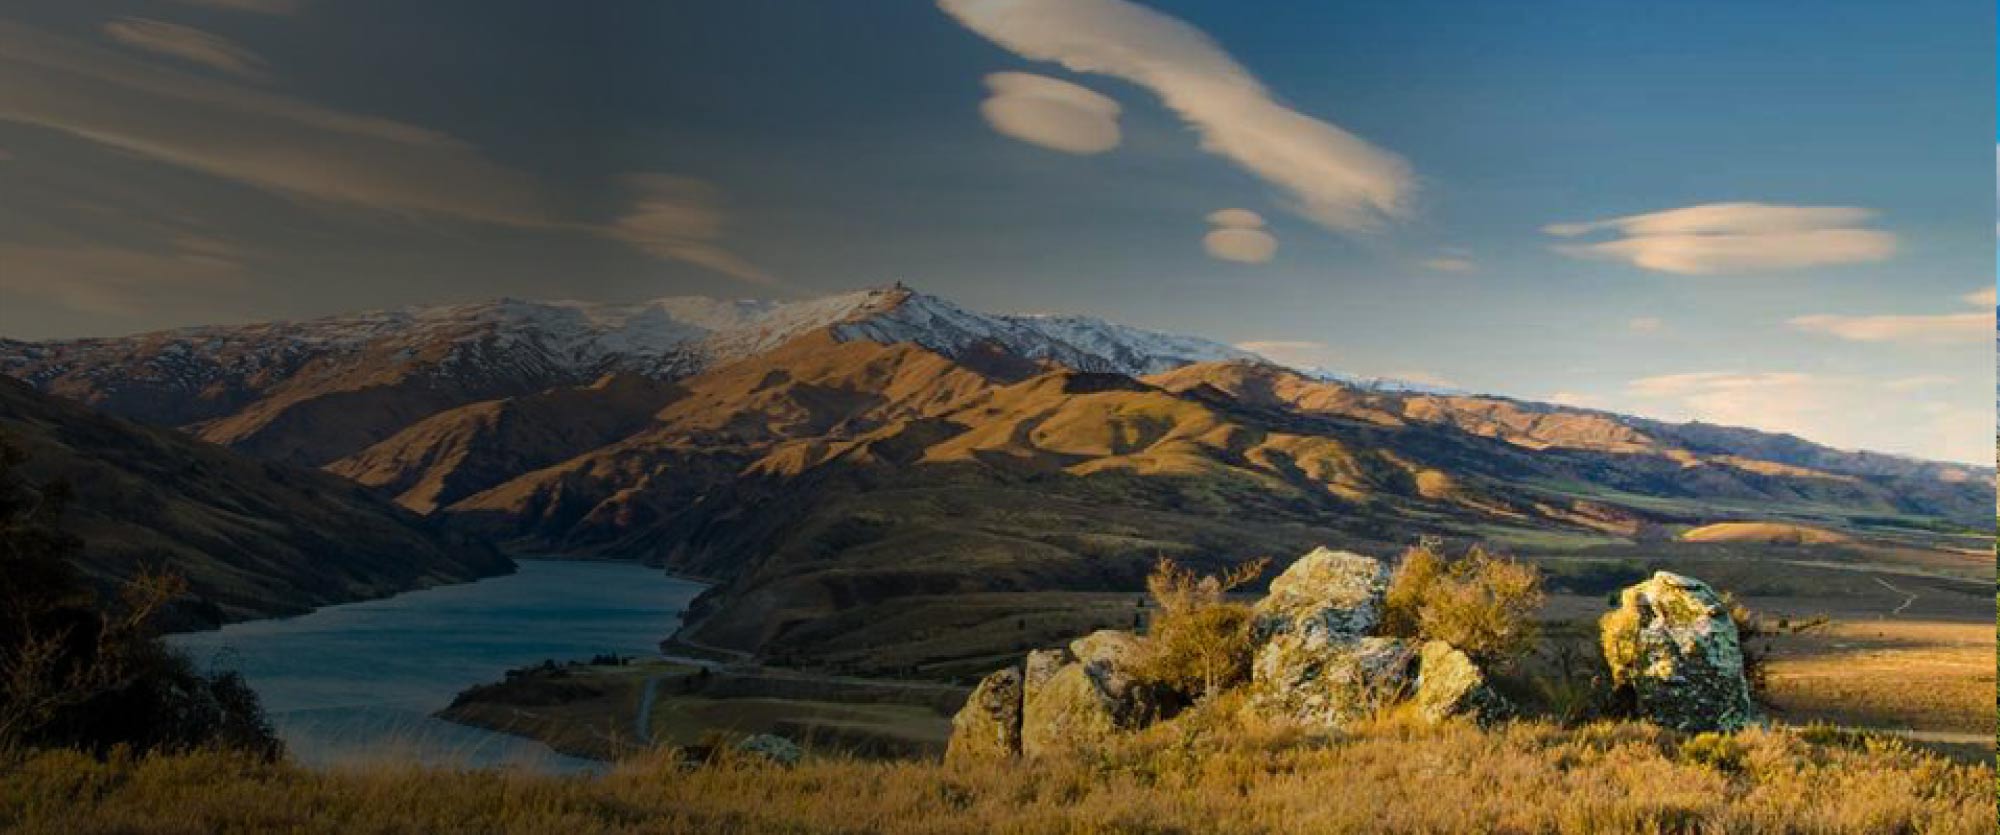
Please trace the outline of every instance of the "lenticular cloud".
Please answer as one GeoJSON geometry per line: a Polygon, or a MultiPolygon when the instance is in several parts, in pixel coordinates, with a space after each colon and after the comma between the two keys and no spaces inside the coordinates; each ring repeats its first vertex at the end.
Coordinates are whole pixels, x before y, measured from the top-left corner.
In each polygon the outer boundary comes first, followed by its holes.
{"type": "Polygon", "coordinates": [[[1351,232],[1378,229],[1385,220],[1406,216],[1413,187],[1411,171],[1403,160],[1338,127],[1291,110],[1273,100],[1261,83],[1201,31],[1180,20],[1123,0],[940,0],[940,7],[966,27],[1027,59],[1058,62],[1072,71],[1113,76],[1148,88],[1199,133],[1203,149],[1227,158],[1292,195],[1297,211],[1328,229],[1351,232]]]}

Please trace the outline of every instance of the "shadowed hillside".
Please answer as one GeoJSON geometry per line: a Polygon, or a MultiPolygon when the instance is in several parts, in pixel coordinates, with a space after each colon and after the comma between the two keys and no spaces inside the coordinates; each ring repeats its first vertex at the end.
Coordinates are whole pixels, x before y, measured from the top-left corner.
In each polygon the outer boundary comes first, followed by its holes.
{"type": "Polygon", "coordinates": [[[38,480],[64,482],[75,491],[66,522],[84,541],[77,565],[97,586],[108,588],[143,567],[165,568],[185,577],[198,604],[180,613],[187,624],[301,613],[317,606],[512,571],[511,562],[488,547],[447,532],[366,489],[324,473],[252,459],[171,431],[139,427],[36,392],[13,380],[0,380],[0,436],[21,447],[29,457],[22,471],[38,480]]]}

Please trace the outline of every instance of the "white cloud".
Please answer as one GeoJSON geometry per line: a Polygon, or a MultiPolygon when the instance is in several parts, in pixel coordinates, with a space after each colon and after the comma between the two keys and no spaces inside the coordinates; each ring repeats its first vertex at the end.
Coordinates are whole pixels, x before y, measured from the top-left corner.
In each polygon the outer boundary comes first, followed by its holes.
{"type": "Polygon", "coordinates": [[[1853,341],[1917,344],[1984,343],[1993,338],[1994,318],[1990,312],[1934,315],[1885,315],[1851,316],[1821,314],[1795,317],[1787,321],[1794,328],[1802,331],[1826,334],[1853,341]]]}
{"type": "Polygon", "coordinates": [[[1274,236],[1260,230],[1223,228],[1211,231],[1203,237],[1204,248],[1211,256],[1223,260],[1242,263],[1266,263],[1273,258],[1277,249],[1277,241],[1274,236]]]}
{"type": "Polygon", "coordinates": [[[1033,144],[1073,154],[1095,154],[1115,148],[1122,140],[1117,119],[1121,109],[1114,100],[1070,82],[1038,75],[1015,72],[1001,72],[987,75],[985,81],[992,94],[980,105],[981,113],[992,127],[1001,134],[1033,144]]]}
{"type": "Polygon", "coordinates": [[[104,24],[103,31],[108,37],[121,44],[145,51],[193,63],[242,78],[263,83],[271,79],[267,63],[255,53],[227,39],[190,27],[152,20],[133,18],[121,18],[104,24]]]}
{"type": "Polygon", "coordinates": [[[1660,317],[1634,317],[1627,322],[1627,329],[1634,333],[1648,334],[1657,333],[1663,330],[1666,324],[1660,317]]]}
{"type": "Polygon", "coordinates": [[[1213,225],[1226,228],[1249,229],[1261,228],[1265,223],[1264,219],[1256,212],[1239,208],[1229,208],[1213,212],[1206,217],[1207,221],[1213,225]]]}
{"type": "Polygon", "coordinates": [[[1988,344],[1994,337],[1994,289],[1987,288],[1961,296],[1962,301],[1985,309],[1977,312],[1919,315],[1848,315],[1818,314],[1795,317],[1787,321],[1790,326],[1801,331],[1826,334],[1852,341],[1912,344],[1950,344],[1969,343],[1988,344]]]}
{"type": "MultiPolygon", "coordinates": [[[[1991,462],[1992,455],[1993,409],[1976,403],[1985,396],[1978,393],[1969,404],[1925,399],[1922,392],[1941,382],[1932,377],[1885,380],[1791,372],[1730,372],[1670,374],[1636,379],[1625,385],[1623,409],[1671,420],[1694,420],[1787,433],[1839,448],[1879,450],[1952,461],[1991,462]]],[[[1960,395],[1954,388],[1942,394],[1960,395]]]]}
{"type": "Polygon", "coordinates": [[[1468,272],[1476,269],[1477,265],[1471,259],[1459,256],[1441,256],[1422,261],[1421,265],[1429,269],[1444,272],[1468,272]]]}
{"type": "Polygon", "coordinates": [[[1298,212],[1331,230],[1352,231],[1377,229],[1384,220],[1406,216],[1414,184],[1408,165],[1401,159],[1340,128],[1292,110],[1274,101],[1260,82],[1200,30],[1180,20],[1123,0],[939,0],[940,7],[968,28],[1027,59],[1058,62],[1072,71],[1110,75],[1149,88],[1199,133],[1203,149],[1221,155],[1291,194],[1298,212]]]}
{"type": "Polygon", "coordinates": [[[1274,257],[1278,244],[1277,238],[1260,228],[1264,222],[1261,216],[1249,209],[1229,208],[1212,212],[1206,219],[1217,227],[1206,234],[1203,240],[1204,247],[1209,254],[1218,259],[1242,263],[1266,263],[1274,257]]]}
{"type": "Polygon", "coordinates": [[[1894,254],[1898,241],[1893,234],[1859,226],[1875,213],[1863,208],[1786,206],[1755,203],[1717,203],[1596,221],[1551,224],[1542,230],[1550,235],[1572,238],[1608,231],[1620,237],[1604,241],[1556,245],[1556,251],[1576,257],[1624,261],[1644,269],[1686,275],[1784,270],[1883,260],[1894,254]]]}

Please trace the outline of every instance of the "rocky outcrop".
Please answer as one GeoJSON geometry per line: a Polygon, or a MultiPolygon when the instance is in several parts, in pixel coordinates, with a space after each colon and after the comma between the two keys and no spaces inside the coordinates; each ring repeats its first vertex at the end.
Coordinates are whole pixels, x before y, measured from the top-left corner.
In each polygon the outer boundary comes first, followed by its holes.
{"type": "Polygon", "coordinates": [[[1103,629],[1072,642],[1068,648],[1030,651],[1021,666],[1002,669],[982,679],[955,718],[947,759],[970,761],[1000,759],[1019,755],[1040,756],[1101,741],[1116,732],[1141,726],[1159,716],[1161,704],[1155,693],[1138,681],[1133,671],[1145,648],[1143,638],[1129,633],[1103,629]]]}
{"type": "Polygon", "coordinates": [[[1299,559],[1271,583],[1271,593],[1254,607],[1253,628],[1259,644],[1251,669],[1254,699],[1259,708],[1315,726],[1336,727],[1394,700],[1407,689],[1413,649],[1401,640],[1368,635],[1380,622],[1389,573],[1382,561],[1355,553],[1319,548],[1299,559]]]}
{"type": "Polygon", "coordinates": [[[1433,640],[1425,643],[1419,652],[1418,675],[1413,699],[1419,717],[1431,723],[1438,723],[1457,717],[1468,717],[1483,724],[1511,714],[1511,707],[1488,683],[1484,674],[1468,655],[1444,641],[1433,640]]]}
{"type": "Polygon", "coordinates": [[[1022,714],[1021,751],[1031,757],[1098,743],[1118,731],[1138,727],[1159,716],[1160,700],[1137,680],[1133,670],[1144,649],[1143,638],[1124,632],[1102,630],[1075,640],[1064,653],[1039,652],[1030,655],[1022,714]]]}
{"type": "Polygon", "coordinates": [[[946,755],[948,761],[973,761],[1007,759],[1020,753],[1023,699],[1023,676],[1021,668],[1008,667],[989,675],[978,684],[953,720],[953,729],[946,755]]]}
{"type": "Polygon", "coordinates": [[[1756,715],[1744,673],[1744,658],[1738,631],[1721,597],[1706,584],[1693,578],[1663,571],[1621,592],[1619,608],[1605,615],[1600,624],[1602,646],[1614,686],[1629,692],[1639,715],[1668,727],[1686,731],[1737,730],[1755,721],[1756,715]]]}
{"type": "Polygon", "coordinates": [[[1300,558],[1270,583],[1270,593],[1254,607],[1255,629],[1261,641],[1280,635],[1296,635],[1317,643],[1355,640],[1369,633],[1379,624],[1389,577],[1387,566],[1380,560],[1359,554],[1320,547],[1300,558]]]}

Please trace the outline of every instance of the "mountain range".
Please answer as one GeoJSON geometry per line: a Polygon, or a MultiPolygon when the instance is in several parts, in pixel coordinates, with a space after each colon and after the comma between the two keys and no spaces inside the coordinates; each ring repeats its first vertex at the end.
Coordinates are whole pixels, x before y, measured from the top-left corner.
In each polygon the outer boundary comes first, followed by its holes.
{"type": "Polygon", "coordinates": [[[1131,589],[1159,555],[1217,564],[1329,542],[1386,549],[1424,534],[1500,540],[1651,541],[1692,525],[1738,518],[1889,519],[1912,525],[1986,525],[1994,505],[1993,470],[1824,447],[1792,436],[1703,424],[1685,424],[1284,367],[1227,345],[1079,317],[987,315],[899,286],[793,303],[676,298],[622,305],[509,300],[278,323],[196,328],[116,338],[0,343],[0,372],[120,418],[167,427],[281,465],[317,467],[365,486],[460,534],[494,539],[513,552],[635,558],[719,581],[697,606],[683,641],[777,657],[914,666],[962,658],[974,648],[926,645],[903,628],[898,658],[867,656],[865,645],[971,595],[1131,589]]]}

